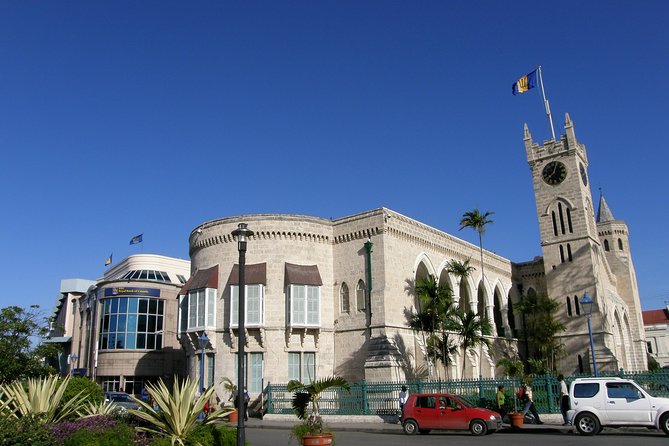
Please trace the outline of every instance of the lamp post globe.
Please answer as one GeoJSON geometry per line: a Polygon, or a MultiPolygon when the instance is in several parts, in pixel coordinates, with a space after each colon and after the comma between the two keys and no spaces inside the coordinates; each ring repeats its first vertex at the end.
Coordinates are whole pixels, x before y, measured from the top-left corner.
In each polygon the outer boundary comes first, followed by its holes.
{"type": "Polygon", "coordinates": [[[238,244],[239,261],[238,322],[238,349],[237,362],[238,379],[237,388],[238,392],[236,396],[237,400],[237,409],[241,412],[238,417],[237,432],[237,446],[245,446],[245,435],[244,420],[246,412],[245,389],[245,282],[245,258],[248,239],[255,233],[249,229],[246,223],[239,223],[237,229],[232,231],[232,235],[237,238],[238,244]]]}

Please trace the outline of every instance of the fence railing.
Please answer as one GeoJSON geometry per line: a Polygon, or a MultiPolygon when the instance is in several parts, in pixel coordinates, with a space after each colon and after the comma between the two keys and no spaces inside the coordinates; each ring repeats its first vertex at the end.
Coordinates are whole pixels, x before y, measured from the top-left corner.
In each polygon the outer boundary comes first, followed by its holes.
{"type": "MultiPolygon", "coordinates": [[[[347,392],[340,388],[334,388],[323,391],[319,404],[320,412],[324,415],[377,415],[381,416],[396,415],[399,409],[399,395],[402,385],[406,385],[410,393],[450,393],[463,396],[482,407],[494,408],[497,389],[499,385],[504,385],[507,402],[507,409],[512,410],[514,406],[515,394],[521,384],[519,380],[503,378],[482,378],[478,379],[398,382],[369,382],[363,381],[351,384],[351,391],[347,392]]],[[[538,411],[542,413],[559,413],[558,397],[559,393],[559,385],[556,375],[544,375],[530,377],[534,401],[538,411]]],[[[603,373],[599,376],[616,376],[634,380],[655,396],[669,396],[669,369],[658,372],[626,372],[621,370],[617,373],[603,373]]],[[[287,384],[268,384],[265,389],[266,399],[266,412],[272,414],[293,414],[291,403],[293,394],[287,390],[287,384]]],[[[589,375],[574,375],[564,379],[568,385],[575,379],[589,375]]]]}

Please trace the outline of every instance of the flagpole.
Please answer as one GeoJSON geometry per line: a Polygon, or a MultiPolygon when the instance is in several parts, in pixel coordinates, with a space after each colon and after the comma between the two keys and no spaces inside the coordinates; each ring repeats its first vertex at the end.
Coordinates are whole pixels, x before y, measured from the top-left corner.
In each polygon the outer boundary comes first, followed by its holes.
{"type": "Polygon", "coordinates": [[[541,66],[539,66],[538,69],[541,88],[544,103],[546,112],[549,122],[551,130],[553,140],[556,140],[555,135],[553,123],[548,100],[546,98],[543,81],[542,70],[541,66]]]}

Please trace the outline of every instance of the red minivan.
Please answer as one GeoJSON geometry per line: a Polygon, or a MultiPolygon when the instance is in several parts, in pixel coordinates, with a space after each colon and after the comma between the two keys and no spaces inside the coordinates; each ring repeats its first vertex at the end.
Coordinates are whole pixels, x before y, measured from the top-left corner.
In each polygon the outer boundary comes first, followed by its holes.
{"type": "Polygon", "coordinates": [[[436,394],[410,394],[403,411],[402,420],[403,428],[405,433],[411,435],[416,433],[427,434],[433,429],[444,430],[468,430],[474,435],[481,435],[494,432],[502,426],[502,420],[499,413],[483,408],[479,408],[463,397],[442,393],[436,394]]]}

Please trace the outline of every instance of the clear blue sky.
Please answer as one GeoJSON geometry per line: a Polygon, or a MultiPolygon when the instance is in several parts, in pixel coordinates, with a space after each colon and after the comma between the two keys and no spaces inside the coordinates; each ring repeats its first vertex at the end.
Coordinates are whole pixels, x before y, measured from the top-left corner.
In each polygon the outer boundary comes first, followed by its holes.
{"type": "Polygon", "coordinates": [[[514,98],[510,84],[541,64],[557,132],[562,135],[565,111],[572,117],[578,139],[587,145],[594,202],[600,186],[615,217],[627,221],[644,309],[662,308],[669,297],[667,172],[669,149],[665,131],[669,121],[668,1],[547,2],[463,1],[196,1],[4,1],[0,2],[0,161],[2,306],[38,304],[50,312],[62,278],[101,278],[106,257],[113,252],[115,262],[140,251],[188,259],[188,234],[198,224],[221,217],[250,213],[293,213],[336,218],[384,206],[477,244],[474,231],[458,231],[461,214],[476,207],[495,213],[484,239],[485,247],[513,261],[525,261],[541,254],[533,189],[522,140],[525,121],[537,142],[551,137],[538,89],[514,98]],[[128,245],[131,236],[144,233],[144,248],[128,245]]]}

